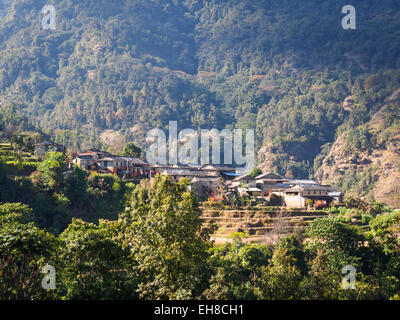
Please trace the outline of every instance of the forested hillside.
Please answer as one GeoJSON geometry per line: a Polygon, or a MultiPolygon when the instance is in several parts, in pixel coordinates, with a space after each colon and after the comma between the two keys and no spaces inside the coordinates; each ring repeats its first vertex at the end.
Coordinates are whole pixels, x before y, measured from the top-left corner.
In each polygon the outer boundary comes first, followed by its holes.
{"type": "MultiPolygon", "coordinates": [[[[213,1],[191,0],[53,0],[2,0],[0,4],[0,115],[4,127],[16,122],[26,130],[34,128],[49,134],[59,143],[82,149],[103,144],[100,138],[104,132],[122,137],[143,147],[145,132],[154,127],[166,128],[169,120],[177,120],[179,128],[255,128],[259,166],[287,176],[306,177],[314,175],[338,138],[346,131],[365,124],[385,104],[384,100],[400,87],[400,3],[395,0],[353,0],[357,15],[357,30],[343,30],[341,9],[348,2],[339,0],[258,0],[213,1]],[[57,30],[42,30],[42,8],[49,2],[55,6],[57,14],[57,30]],[[16,104],[18,121],[9,113],[11,103],[16,104]],[[355,97],[353,103],[343,104],[348,97],[355,97]]],[[[400,114],[397,101],[392,107],[395,114],[400,114]]]]}
{"type": "MultiPolygon", "coordinates": [[[[400,114],[399,110],[400,90],[396,90],[393,94],[386,97],[384,106],[375,113],[368,122],[345,131],[340,135],[333,145],[329,153],[316,173],[316,177],[323,182],[336,184],[343,190],[349,190],[348,194],[359,196],[364,196],[395,206],[400,206],[400,114]]],[[[347,103],[356,98],[348,98],[347,103]]]]}

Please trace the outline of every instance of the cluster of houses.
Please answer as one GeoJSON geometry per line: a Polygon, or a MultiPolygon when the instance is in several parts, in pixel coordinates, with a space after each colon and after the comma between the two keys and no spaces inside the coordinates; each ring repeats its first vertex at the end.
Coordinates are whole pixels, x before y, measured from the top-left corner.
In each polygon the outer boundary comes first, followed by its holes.
{"type": "Polygon", "coordinates": [[[283,205],[294,208],[305,208],[310,206],[319,207],[324,207],[332,203],[341,203],[343,200],[343,194],[337,191],[334,187],[327,185],[322,185],[312,180],[285,179],[273,173],[269,172],[255,177],[248,175],[243,175],[234,179],[227,183],[229,190],[238,192],[241,195],[247,195],[256,199],[264,199],[270,201],[274,198],[278,205],[283,205]]]}
{"type": "Polygon", "coordinates": [[[140,180],[149,176],[149,165],[139,159],[131,157],[113,155],[107,152],[94,149],[92,149],[78,154],[72,161],[71,165],[76,165],[84,170],[102,173],[108,173],[117,175],[124,179],[136,179],[140,180]]]}
{"type": "Polygon", "coordinates": [[[216,192],[229,199],[235,195],[253,198],[257,200],[270,202],[274,200],[277,204],[295,208],[304,208],[313,205],[314,207],[325,206],[333,202],[338,203],[342,202],[343,194],[328,185],[321,185],[312,180],[303,180],[287,179],[270,172],[254,177],[247,174],[241,176],[233,167],[217,165],[171,165],[149,164],[136,158],[115,155],[102,151],[93,149],[77,154],[70,165],[76,165],[86,170],[101,173],[109,173],[117,175],[124,179],[139,181],[146,178],[150,178],[157,174],[168,175],[176,182],[185,177],[190,183],[189,188],[201,199],[206,199],[211,194],[216,192]]]}

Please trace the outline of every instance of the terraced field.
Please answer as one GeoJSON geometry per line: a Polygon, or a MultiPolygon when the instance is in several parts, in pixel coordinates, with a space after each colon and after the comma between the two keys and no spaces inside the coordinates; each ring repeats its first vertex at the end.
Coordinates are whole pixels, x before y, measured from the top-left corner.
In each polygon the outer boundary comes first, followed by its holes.
{"type": "Polygon", "coordinates": [[[232,233],[239,232],[245,232],[248,236],[244,241],[248,243],[253,243],[268,242],[278,235],[302,232],[307,225],[316,218],[329,215],[324,211],[312,210],[310,211],[297,209],[293,210],[283,207],[253,207],[250,209],[221,209],[202,207],[202,217],[206,223],[212,221],[218,228],[212,238],[217,243],[224,243],[232,240],[228,238],[232,233]]]}
{"type": "Polygon", "coordinates": [[[0,143],[0,158],[4,163],[7,168],[8,176],[28,176],[37,169],[37,167],[39,164],[40,160],[32,154],[28,152],[23,152],[15,150],[9,143],[0,143]]]}

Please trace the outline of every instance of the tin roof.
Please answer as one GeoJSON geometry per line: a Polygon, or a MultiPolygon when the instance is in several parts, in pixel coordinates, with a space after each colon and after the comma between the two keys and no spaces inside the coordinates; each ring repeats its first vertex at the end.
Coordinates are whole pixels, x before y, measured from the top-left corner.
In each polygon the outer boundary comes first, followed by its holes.
{"type": "Polygon", "coordinates": [[[250,180],[255,180],[254,178],[247,174],[240,176],[232,180],[235,181],[250,180]]]}

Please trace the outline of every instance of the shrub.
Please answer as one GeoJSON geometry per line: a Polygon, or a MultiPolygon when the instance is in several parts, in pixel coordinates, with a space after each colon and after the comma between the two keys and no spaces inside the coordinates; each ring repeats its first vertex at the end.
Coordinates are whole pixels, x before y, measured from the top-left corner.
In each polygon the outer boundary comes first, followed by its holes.
{"type": "Polygon", "coordinates": [[[369,224],[369,222],[373,219],[372,215],[368,214],[362,214],[361,217],[361,222],[364,224],[369,224]]]}

